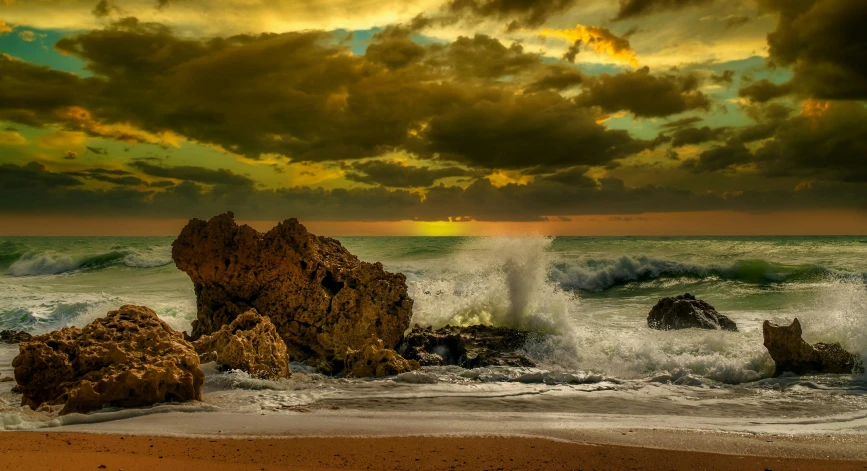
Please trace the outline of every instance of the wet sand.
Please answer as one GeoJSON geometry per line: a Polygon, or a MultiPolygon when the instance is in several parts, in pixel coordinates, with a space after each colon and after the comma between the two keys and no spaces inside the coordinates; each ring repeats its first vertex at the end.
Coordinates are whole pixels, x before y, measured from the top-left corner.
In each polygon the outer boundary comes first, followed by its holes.
{"type": "Polygon", "coordinates": [[[168,469],[185,471],[260,470],[289,469],[307,471],[330,470],[569,470],[706,470],[710,471],[745,470],[802,471],[867,470],[867,461],[851,461],[747,456],[612,445],[581,444],[537,438],[456,437],[309,438],[225,439],[160,437],[74,433],[0,432],[0,467],[7,470],[149,470],[168,469]]]}

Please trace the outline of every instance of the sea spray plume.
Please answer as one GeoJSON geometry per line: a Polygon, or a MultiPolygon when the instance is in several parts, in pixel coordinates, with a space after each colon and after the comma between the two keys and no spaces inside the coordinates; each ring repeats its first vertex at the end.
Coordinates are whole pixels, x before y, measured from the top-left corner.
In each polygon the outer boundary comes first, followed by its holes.
{"type": "MultiPolygon", "coordinates": [[[[805,312],[798,313],[798,317],[803,320],[804,331],[803,338],[810,343],[820,342],[831,343],[838,342],[848,351],[861,355],[862,363],[867,365],[867,286],[863,281],[844,276],[828,275],[819,296],[808,308],[805,312]]],[[[860,376],[865,377],[867,374],[860,372],[860,376]]]]}
{"type": "Polygon", "coordinates": [[[458,247],[439,272],[426,273],[424,278],[410,284],[410,293],[415,302],[413,322],[438,327],[448,324],[457,325],[482,324],[556,333],[567,327],[570,307],[578,301],[575,295],[564,291],[547,277],[553,259],[549,249],[553,239],[546,237],[480,237],[470,239],[458,247]]]}

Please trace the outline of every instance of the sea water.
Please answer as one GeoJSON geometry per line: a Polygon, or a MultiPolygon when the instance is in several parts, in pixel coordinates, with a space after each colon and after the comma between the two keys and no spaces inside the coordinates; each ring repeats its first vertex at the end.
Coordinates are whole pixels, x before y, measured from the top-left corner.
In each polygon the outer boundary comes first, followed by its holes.
{"type": "MultiPolygon", "coordinates": [[[[293,375],[289,380],[263,381],[240,372],[218,373],[213,364],[205,364],[204,404],[184,408],[204,413],[296,414],[300,411],[327,410],[544,414],[559,413],[629,417],[723,418],[737,424],[809,418],[810,423],[861,423],[867,415],[867,384],[863,375],[825,375],[772,377],[773,363],[762,344],[762,320],[784,323],[800,318],[806,341],[840,342],[848,350],[867,354],[867,238],[850,237],[338,237],[345,246],[364,261],[381,261],[387,270],[404,273],[414,302],[412,323],[434,326],[492,324],[540,332],[526,345],[524,353],[538,363],[536,368],[482,368],[436,367],[383,379],[346,379],[327,377],[304,365],[292,363],[293,375]],[[659,298],[688,292],[706,301],[739,324],[739,332],[698,330],[658,331],[647,328],[646,315],[659,298]]],[[[192,282],[171,262],[171,238],[135,237],[0,237],[0,328],[42,333],[70,325],[81,326],[126,303],[149,306],[176,330],[188,330],[196,314],[192,282]]],[[[25,410],[9,382],[0,384],[0,425],[10,429],[120,419],[136,412],[109,411],[74,420],[25,410]]],[[[0,377],[12,375],[11,363],[18,347],[0,345],[0,377]]]]}

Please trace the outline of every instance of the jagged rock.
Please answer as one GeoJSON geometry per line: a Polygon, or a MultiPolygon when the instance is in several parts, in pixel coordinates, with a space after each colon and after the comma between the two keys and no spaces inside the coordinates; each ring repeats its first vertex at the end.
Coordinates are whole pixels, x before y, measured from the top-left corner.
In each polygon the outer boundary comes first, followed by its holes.
{"type": "Polygon", "coordinates": [[[269,318],[260,315],[254,308],[242,314],[213,334],[201,337],[192,343],[201,360],[215,360],[223,370],[239,370],[244,371],[255,377],[270,379],[287,378],[291,375],[288,367],[289,360],[285,343],[278,334],[276,328],[269,318]]]}
{"type": "Polygon", "coordinates": [[[0,332],[0,343],[4,343],[15,344],[28,341],[32,338],[31,334],[22,331],[4,330],[0,332]]]}
{"type": "Polygon", "coordinates": [[[839,343],[828,344],[824,343],[818,343],[811,345],[802,339],[802,329],[799,321],[796,317],[790,326],[772,324],[766,320],[763,324],[763,331],[764,345],[768,350],[776,365],[775,377],[787,371],[797,374],[822,373],[849,374],[856,372],[863,372],[863,365],[861,360],[858,356],[846,351],[839,343]]]}
{"type": "Polygon", "coordinates": [[[342,375],[349,377],[382,377],[391,376],[419,369],[420,365],[417,361],[405,359],[393,350],[384,348],[382,341],[378,339],[359,350],[348,350],[345,356],[345,365],[342,375]]]}
{"type": "Polygon", "coordinates": [[[22,404],[35,409],[43,405],[62,405],[61,414],[98,410],[104,406],[136,407],[165,402],[200,400],[204,375],[199,366],[199,359],[191,344],[183,339],[181,334],[174,331],[151,310],[145,307],[126,305],[92,322],[83,328],[69,327],[38,336],[19,345],[20,354],[12,362],[19,392],[23,394],[22,404]]]}
{"type": "Polygon", "coordinates": [[[191,334],[193,339],[215,332],[251,308],[270,318],[287,347],[289,356],[329,372],[342,364],[347,350],[359,350],[375,339],[381,339],[385,348],[394,348],[409,325],[413,300],[408,296],[404,274],[387,273],[379,262],[374,264],[360,261],[335,240],[310,234],[296,219],[288,219],[263,235],[247,225],[237,226],[231,212],[206,221],[195,219],[190,221],[173,244],[172,256],[178,268],[187,273],[194,283],[198,312],[191,334]]]}
{"type": "Polygon", "coordinates": [[[650,311],[647,318],[647,323],[650,328],[661,330],[672,330],[690,328],[712,329],[734,331],[738,331],[736,323],[727,317],[717,312],[714,307],[702,300],[697,299],[692,295],[687,293],[680,296],[662,298],[650,311]]]}
{"type": "Polygon", "coordinates": [[[435,330],[430,327],[423,328],[416,324],[405,337],[398,350],[404,358],[418,361],[422,366],[441,365],[456,365],[466,368],[472,368],[488,366],[520,366],[531,367],[536,365],[530,360],[517,352],[523,347],[529,336],[529,332],[500,327],[477,325],[466,327],[448,326],[435,330]]]}

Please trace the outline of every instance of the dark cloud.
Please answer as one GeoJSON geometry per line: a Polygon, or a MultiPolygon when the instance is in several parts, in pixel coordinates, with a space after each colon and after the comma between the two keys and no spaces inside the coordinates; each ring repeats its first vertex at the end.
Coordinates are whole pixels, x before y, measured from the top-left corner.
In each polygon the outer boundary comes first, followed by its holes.
{"type": "Polygon", "coordinates": [[[579,39],[580,40],[575,40],[573,44],[571,44],[563,56],[563,59],[571,63],[574,63],[580,51],[580,48],[583,42],[579,39]]]}
{"type": "Polygon", "coordinates": [[[742,142],[734,141],[730,141],[724,145],[718,146],[705,151],[700,154],[698,159],[687,160],[682,163],[680,167],[696,173],[715,172],[715,171],[726,170],[734,166],[747,164],[753,161],[753,156],[742,142]]]}
{"type": "Polygon", "coordinates": [[[85,87],[85,83],[74,74],[53,70],[44,66],[34,65],[0,52],[0,120],[8,121],[37,127],[49,122],[64,121],[63,110],[81,102],[85,87]]]}
{"type": "Polygon", "coordinates": [[[762,6],[778,15],[777,29],[768,35],[770,58],[774,64],[793,68],[794,74],[792,84],[795,89],[815,98],[826,99],[843,99],[862,100],[867,99],[867,34],[863,19],[867,17],[867,2],[860,0],[762,0],[762,6]]]}
{"type": "Polygon", "coordinates": [[[700,79],[693,74],[679,75],[652,75],[648,66],[634,71],[611,75],[606,74],[585,80],[584,91],[577,98],[578,103],[587,106],[598,106],[607,112],[628,111],[639,117],[657,117],[675,114],[694,109],[709,109],[711,103],[708,97],[698,90],[700,79]]]}
{"type": "Polygon", "coordinates": [[[527,92],[533,92],[546,90],[553,91],[560,91],[575,87],[581,84],[584,80],[584,75],[579,71],[570,67],[551,67],[547,74],[538,80],[528,85],[527,92]]]}
{"type": "Polygon", "coordinates": [[[148,184],[126,171],[100,168],[92,168],[74,172],[65,172],[66,175],[109,183],[124,186],[143,186],[148,184]]]}
{"type": "Polygon", "coordinates": [[[470,107],[452,108],[432,118],[425,132],[431,148],[445,159],[461,162],[474,167],[517,169],[539,166],[548,167],[569,167],[577,165],[601,165],[651,147],[653,143],[632,139],[626,131],[611,130],[596,122],[597,116],[592,110],[579,106],[556,93],[543,92],[528,95],[488,94],[485,100],[478,100],[470,107]]]}
{"type": "Polygon", "coordinates": [[[579,187],[597,187],[597,181],[586,174],[589,169],[588,167],[573,167],[575,168],[566,169],[556,173],[540,177],[539,180],[561,183],[568,186],[579,187]]]}
{"type": "Polygon", "coordinates": [[[525,72],[538,69],[542,64],[542,57],[538,54],[525,53],[522,45],[515,43],[508,47],[502,44],[499,40],[483,34],[477,34],[473,37],[460,37],[446,47],[444,53],[447,64],[459,78],[484,78],[495,79],[507,76],[519,75],[525,72]]]}
{"type": "Polygon", "coordinates": [[[203,167],[189,166],[181,166],[167,167],[151,164],[146,161],[138,160],[129,165],[147,175],[164,178],[168,178],[206,184],[228,185],[235,186],[252,186],[254,182],[249,178],[245,176],[236,174],[229,170],[225,169],[218,169],[216,170],[203,167]]]}
{"type": "Polygon", "coordinates": [[[841,181],[867,182],[867,109],[862,104],[853,102],[831,102],[817,105],[817,108],[782,122],[777,128],[773,138],[756,151],[756,159],[762,167],[765,174],[771,176],[798,176],[841,181]]]}
{"type": "Polygon", "coordinates": [[[724,18],[723,17],[723,22],[727,28],[732,28],[748,23],[753,19],[748,16],[742,15],[730,15],[724,18]]]}
{"type": "Polygon", "coordinates": [[[693,6],[710,4],[714,0],[620,0],[619,11],[613,20],[615,21],[627,19],[665,11],[674,11],[693,6]]]}
{"type": "Polygon", "coordinates": [[[79,156],[77,152],[70,150],[66,150],[64,153],[63,159],[68,160],[75,160],[79,156]]]}
{"type": "Polygon", "coordinates": [[[730,85],[734,82],[735,71],[731,70],[725,70],[720,74],[713,74],[710,76],[710,80],[715,83],[721,85],[730,85]]]}
{"type": "Polygon", "coordinates": [[[106,17],[110,15],[114,12],[118,11],[117,5],[116,7],[111,0],[102,0],[96,4],[92,11],[93,15],[98,18],[102,18],[106,17]]]}
{"type": "Polygon", "coordinates": [[[672,147],[681,147],[685,145],[698,144],[710,141],[720,140],[728,133],[729,129],[724,127],[716,128],[711,128],[707,126],[701,127],[687,127],[678,129],[672,133],[672,147]]]}
{"type": "Polygon", "coordinates": [[[509,21],[512,29],[520,27],[535,27],[542,24],[553,15],[565,12],[578,3],[578,0],[451,0],[445,7],[448,12],[454,15],[482,19],[492,19],[509,21]]]}
{"type": "Polygon", "coordinates": [[[668,122],[661,125],[660,124],[660,128],[665,129],[675,129],[689,126],[703,121],[703,118],[694,116],[693,117],[689,117],[678,119],[674,121],[668,122]]]}
{"type": "Polygon", "coordinates": [[[739,89],[738,93],[740,97],[749,99],[754,102],[762,103],[790,94],[792,91],[791,83],[776,84],[766,79],[751,82],[739,89]]]}
{"type": "Polygon", "coordinates": [[[432,168],[425,166],[410,166],[397,162],[381,161],[356,162],[349,167],[353,170],[345,174],[348,180],[381,186],[400,188],[415,188],[432,186],[438,180],[450,177],[475,177],[482,176],[478,173],[454,166],[441,168],[432,168]]]}
{"type": "Polygon", "coordinates": [[[425,197],[407,190],[389,190],[383,187],[326,190],[321,188],[297,187],[263,190],[250,187],[216,188],[208,189],[188,180],[165,189],[117,185],[104,189],[88,189],[75,177],[49,171],[41,164],[32,163],[25,166],[5,165],[0,168],[0,212],[6,213],[152,217],[171,218],[207,217],[229,210],[246,219],[269,220],[297,217],[304,221],[374,221],[471,219],[485,221],[533,221],[587,214],[640,214],[645,212],[723,210],[753,211],[842,208],[867,209],[867,184],[812,182],[789,190],[747,190],[735,192],[697,192],[654,185],[630,187],[617,178],[584,179],[581,167],[558,172],[557,178],[541,177],[526,185],[510,184],[498,187],[486,179],[478,179],[466,188],[438,185],[431,188],[425,197]]]}
{"type": "Polygon", "coordinates": [[[107,155],[108,152],[106,148],[100,148],[88,146],[86,146],[87,151],[91,152],[98,155],[107,155]]]}

